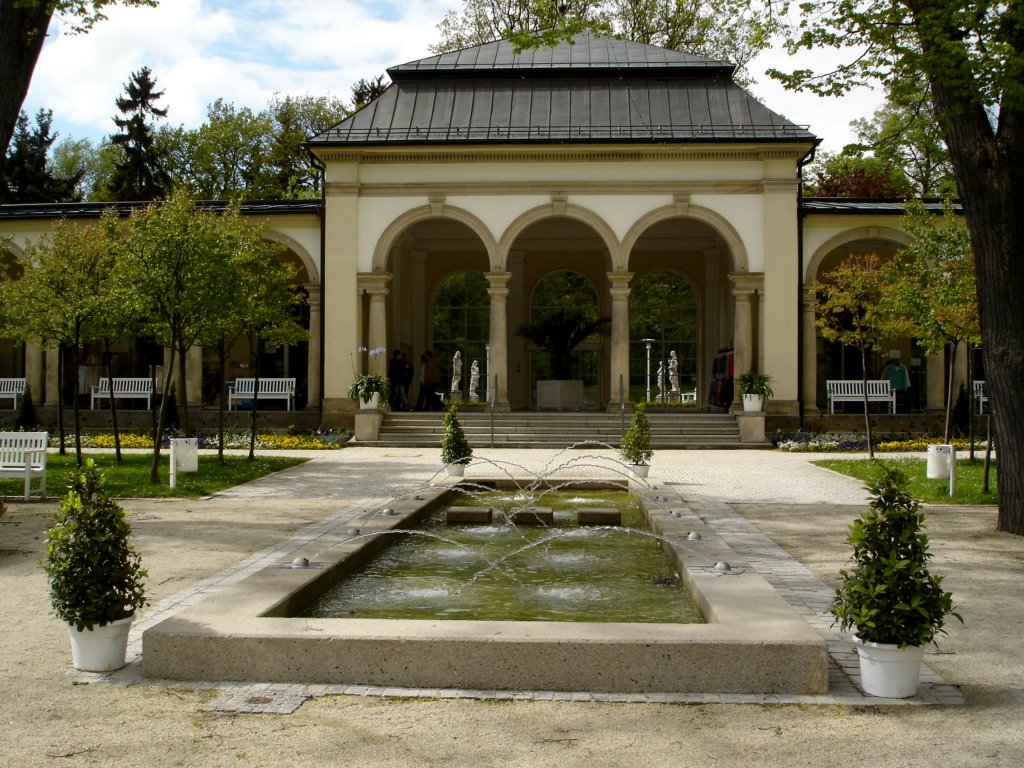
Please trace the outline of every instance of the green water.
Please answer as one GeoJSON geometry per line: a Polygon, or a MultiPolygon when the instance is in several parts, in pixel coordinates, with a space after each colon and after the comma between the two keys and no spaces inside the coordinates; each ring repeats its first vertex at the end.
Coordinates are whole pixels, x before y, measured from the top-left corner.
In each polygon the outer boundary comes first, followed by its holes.
{"type": "Polygon", "coordinates": [[[495,507],[495,521],[493,525],[447,526],[441,511],[419,531],[389,547],[360,573],[344,579],[304,614],[313,617],[610,622],[696,623],[702,620],[647,527],[635,503],[626,492],[572,490],[543,493],[543,498],[515,497],[509,492],[480,493],[453,501],[452,505],[495,507]],[[623,513],[623,528],[576,527],[574,513],[578,507],[618,507],[623,513]],[[505,514],[532,503],[555,510],[555,526],[548,528],[504,525],[505,514]]]}

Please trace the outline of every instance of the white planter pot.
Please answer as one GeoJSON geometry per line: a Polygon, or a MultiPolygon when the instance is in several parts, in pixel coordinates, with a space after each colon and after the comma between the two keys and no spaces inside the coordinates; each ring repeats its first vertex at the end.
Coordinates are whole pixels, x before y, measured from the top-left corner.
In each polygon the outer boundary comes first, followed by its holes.
{"type": "Polygon", "coordinates": [[[96,626],[92,630],[80,631],[69,623],[69,629],[74,667],[82,671],[103,672],[113,671],[125,666],[129,632],[134,615],[103,626],[96,626]]]}
{"type": "Polygon", "coordinates": [[[742,394],[743,407],[745,412],[760,412],[763,408],[763,398],[761,395],[751,394],[742,394]]]}
{"type": "Polygon", "coordinates": [[[854,635],[853,641],[859,655],[862,687],[866,694],[878,697],[898,699],[914,696],[917,692],[924,647],[909,646],[902,649],[897,645],[875,643],[863,641],[854,635]]]}
{"type": "Polygon", "coordinates": [[[649,465],[639,465],[631,464],[629,467],[629,472],[630,476],[635,478],[644,479],[648,477],[649,469],[650,469],[649,465]]]}
{"type": "Polygon", "coordinates": [[[361,409],[377,409],[379,405],[380,393],[376,392],[371,394],[369,401],[364,401],[361,396],[358,398],[359,404],[361,409]]]}
{"type": "Polygon", "coordinates": [[[466,464],[445,464],[445,471],[448,477],[464,477],[466,464]]]}

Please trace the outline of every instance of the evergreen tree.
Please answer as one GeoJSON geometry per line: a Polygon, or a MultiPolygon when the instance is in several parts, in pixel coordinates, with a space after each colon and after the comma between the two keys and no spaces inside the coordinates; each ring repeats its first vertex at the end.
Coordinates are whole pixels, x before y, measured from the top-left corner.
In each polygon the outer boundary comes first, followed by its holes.
{"type": "Polygon", "coordinates": [[[163,154],[155,141],[154,130],[155,118],[165,118],[168,111],[154,106],[165,92],[156,90],[156,83],[149,68],[144,67],[133,74],[125,85],[125,96],[116,98],[116,105],[122,116],[113,118],[120,131],[112,135],[111,142],[121,150],[121,158],[117,164],[110,182],[110,193],[115,200],[128,201],[149,201],[164,197],[170,192],[171,180],[165,169],[163,154]]]}
{"type": "Polygon", "coordinates": [[[30,128],[28,116],[23,111],[19,116],[13,137],[6,158],[0,162],[0,202],[16,203],[64,202],[76,199],[76,188],[83,174],[79,171],[70,177],[62,178],[54,175],[49,165],[48,154],[56,138],[51,132],[52,120],[52,111],[41,109],[36,115],[34,128],[30,128]]]}

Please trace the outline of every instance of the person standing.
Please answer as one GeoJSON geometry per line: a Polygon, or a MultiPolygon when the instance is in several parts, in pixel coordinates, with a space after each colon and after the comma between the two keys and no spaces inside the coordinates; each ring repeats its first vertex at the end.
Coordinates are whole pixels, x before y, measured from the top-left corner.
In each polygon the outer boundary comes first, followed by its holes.
{"type": "Polygon", "coordinates": [[[414,409],[415,411],[427,410],[427,389],[425,379],[425,372],[427,359],[426,354],[421,354],[419,361],[419,372],[418,381],[419,385],[417,399],[414,409]]]}

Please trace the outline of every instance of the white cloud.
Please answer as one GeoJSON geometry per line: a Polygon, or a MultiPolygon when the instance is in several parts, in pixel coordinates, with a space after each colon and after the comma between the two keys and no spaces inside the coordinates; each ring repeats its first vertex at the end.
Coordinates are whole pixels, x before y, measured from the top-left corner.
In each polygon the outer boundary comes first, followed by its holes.
{"type": "MultiPolygon", "coordinates": [[[[86,35],[64,35],[56,23],[37,67],[25,108],[30,114],[42,107],[54,110],[54,125],[61,135],[98,139],[113,132],[114,102],[132,72],[148,65],[165,93],[161,104],[169,109],[169,122],[193,127],[203,121],[207,105],[218,98],[260,110],[274,94],[331,94],[347,101],[353,81],[382,74],[386,68],[429,55],[428,46],[438,38],[436,27],[448,10],[462,7],[461,0],[165,0],[156,8],[110,7],[107,18],[86,35]]],[[[786,91],[759,72],[771,64],[784,69],[789,62],[777,53],[765,53],[752,70],[759,81],[751,90],[769,107],[796,123],[808,125],[834,151],[852,139],[848,121],[870,114],[881,99],[871,91],[834,101],[786,91]]]]}

